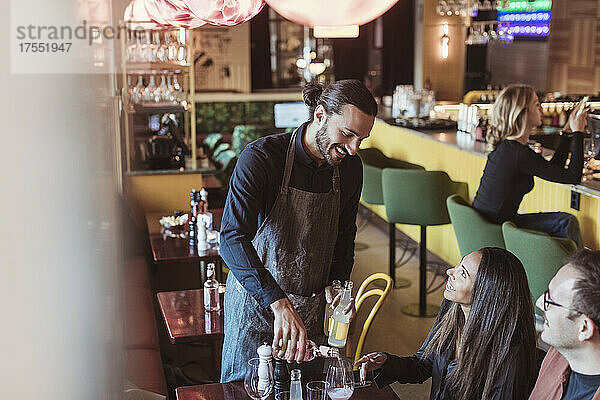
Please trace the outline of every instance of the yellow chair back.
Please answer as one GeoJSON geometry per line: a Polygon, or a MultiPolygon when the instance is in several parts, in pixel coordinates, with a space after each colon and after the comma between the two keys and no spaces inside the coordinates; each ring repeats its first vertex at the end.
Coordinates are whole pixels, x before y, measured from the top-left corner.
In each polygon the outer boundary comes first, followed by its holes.
{"type": "MultiPolygon", "coordinates": [[[[364,323],[355,349],[353,361],[356,362],[361,356],[365,340],[374,318],[386,299],[393,286],[393,282],[390,276],[384,273],[375,273],[364,280],[359,289],[356,295],[356,306],[357,316],[362,304],[363,304],[366,299],[372,296],[380,296],[372,308],[364,323]],[[366,290],[367,286],[377,280],[382,280],[386,282],[385,289],[374,288],[366,290]]],[[[354,338],[354,334],[348,336],[348,341],[346,347],[346,356],[351,359],[352,356],[352,343],[354,338]]]]}

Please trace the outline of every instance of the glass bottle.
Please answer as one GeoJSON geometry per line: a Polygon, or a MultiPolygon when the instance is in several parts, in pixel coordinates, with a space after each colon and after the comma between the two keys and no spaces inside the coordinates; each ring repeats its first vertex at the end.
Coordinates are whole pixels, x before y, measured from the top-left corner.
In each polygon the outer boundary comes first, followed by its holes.
{"type": "Polygon", "coordinates": [[[204,285],[204,306],[207,311],[215,311],[220,310],[219,285],[218,281],[215,278],[215,267],[214,263],[209,263],[207,266],[207,279],[204,285]]]}
{"type": "MultiPolygon", "coordinates": [[[[332,324],[333,322],[331,318],[332,314],[333,314],[334,308],[331,303],[326,305],[325,311],[324,328],[324,333],[328,336],[331,330],[332,324]]],[[[334,280],[332,284],[333,292],[333,300],[341,291],[341,282],[338,280],[334,280]]]]}
{"type": "Polygon", "coordinates": [[[300,369],[293,369],[290,374],[290,400],[303,400],[302,394],[301,373],[300,369]]]}
{"type": "Polygon", "coordinates": [[[131,102],[135,104],[139,104],[142,100],[142,97],[144,93],[145,87],[143,83],[143,76],[139,74],[136,86],[133,88],[131,102]]]}
{"type": "MultiPolygon", "coordinates": [[[[306,346],[305,354],[302,362],[308,362],[313,360],[318,357],[323,358],[340,358],[339,349],[335,347],[321,346],[316,345],[312,340],[308,340],[306,346]]],[[[290,352],[290,348],[288,347],[285,354],[284,359],[288,359],[290,352]]]]}
{"type": "Polygon", "coordinates": [[[347,337],[351,313],[345,314],[344,311],[351,302],[351,295],[353,286],[353,282],[349,281],[345,281],[344,290],[340,302],[334,311],[332,317],[333,323],[328,340],[328,345],[340,348],[346,346],[347,337]]]}

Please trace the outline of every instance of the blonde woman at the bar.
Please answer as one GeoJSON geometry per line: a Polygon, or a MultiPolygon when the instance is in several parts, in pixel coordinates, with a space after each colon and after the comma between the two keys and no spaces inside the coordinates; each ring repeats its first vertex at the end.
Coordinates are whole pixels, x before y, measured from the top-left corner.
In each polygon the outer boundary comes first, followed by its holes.
{"type": "Polygon", "coordinates": [[[494,149],[488,156],[486,165],[472,206],[491,222],[500,224],[506,221],[512,221],[519,227],[548,233],[552,236],[572,239],[581,248],[582,240],[578,222],[575,216],[564,212],[543,212],[527,214],[518,214],[518,209],[524,196],[534,188],[534,176],[553,182],[573,184],[580,184],[583,166],[583,134],[587,121],[587,108],[581,101],[572,112],[567,123],[562,131],[559,145],[552,159],[548,161],[528,147],[527,142],[533,129],[542,124],[542,109],[537,95],[531,86],[523,85],[510,85],[502,91],[494,104],[491,123],[491,130],[488,140],[494,149]],[[571,158],[567,168],[564,166],[571,150],[571,158]]]}

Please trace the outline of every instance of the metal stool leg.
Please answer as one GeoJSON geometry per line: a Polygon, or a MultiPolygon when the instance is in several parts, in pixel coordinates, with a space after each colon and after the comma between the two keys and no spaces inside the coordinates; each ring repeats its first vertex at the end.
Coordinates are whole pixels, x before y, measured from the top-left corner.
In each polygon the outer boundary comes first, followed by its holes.
{"type": "Polygon", "coordinates": [[[419,248],[419,304],[412,304],[402,307],[401,311],[407,315],[419,317],[432,317],[437,315],[439,311],[439,307],[434,305],[430,305],[426,303],[427,288],[427,284],[426,280],[427,276],[427,257],[426,253],[427,249],[426,234],[427,226],[421,226],[421,238],[419,248]]]}
{"type": "MultiPolygon", "coordinates": [[[[396,242],[395,223],[389,223],[389,275],[392,279],[394,283],[393,289],[394,288],[396,289],[409,287],[411,285],[411,281],[407,279],[403,278],[395,278],[396,260],[396,242]]],[[[377,286],[377,284],[374,285],[377,286]]]]}

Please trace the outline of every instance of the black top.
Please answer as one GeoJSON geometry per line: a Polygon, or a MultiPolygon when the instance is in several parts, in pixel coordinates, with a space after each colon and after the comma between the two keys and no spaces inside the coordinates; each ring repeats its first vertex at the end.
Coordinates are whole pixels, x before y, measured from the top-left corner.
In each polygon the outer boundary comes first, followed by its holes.
{"type": "Polygon", "coordinates": [[[550,161],[546,161],[540,154],[536,153],[526,145],[513,140],[503,140],[488,156],[482,178],[472,206],[491,222],[500,224],[515,217],[524,195],[532,190],[534,185],[533,177],[536,176],[549,181],[561,183],[580,184],[583,166],[583,134],[575,133],[572,138],[562,136],[558,147],[550,161]],[[568,168],[564,168],[569,151],[570,146],[572,154],[568,168]]]}
{"type": "Polygon", "coordinates": [[[565,400],[591,400],[600,386],[600,375],[585,375],[573,371],[570,375],[567,390],[562,399],[565,400]]]}
{"type": "MultiPolygon", "coordinates": [[[[407,357],[400,357],[386,353],[388,359],[381,368],[374,371],[374,381],[379,388],[397,381],[401,383],[422,383],[432,377],[430,400],[452,400],[453,396],[450,392],[450,379],[449,375],[457,366],[454,349],[441,353],[434,353],[424,357],[424,352],[438,324],[443,316],[450,308],[453,303],[444,299],[439,313],[430,333],[421,347],[415,355],[407,357]]],[[[526,400],[530,395],[535,379],[530,372],[525,370],[524,361],[517,356],[523,352],[514,351],[512,359],[506,361],[506,367],[502,370],[501,375],[491,391],[491,396],[486,400],[526,400]]],[[[480,388],[481,393],[484,388],[480,388]]]]}
{"type": "MultiPolygon", "coordinates": [[[[286,296],[268,270],[265,269],[251,242],[256,233],[275,203],[283,178],[286,154],[292,133],[287,133],[263,137],[247,145],[241,154],[233,172],[223,214],[220,237],[220,253],[225,263],[248,292],[265,308],[275,301],[286,296]]],[[[349,279],[354,261],[354,242],[356,231],[356,218],[362,185],[362,164],[358,156],[347,155],[339,166],[340,178],[340,202],[339,229],[334,251],[328,282],[337,279],[343,281],[349,279]]],[[[302,139],[307,123],[299,128],[295,148],[295,157],[289,185],[294,188],[315,193],[324,193],[332,190],[333,167],[326,164],[319,166],[307,153],[302,144],[302,139]]]]}

